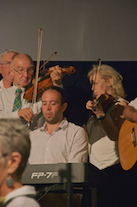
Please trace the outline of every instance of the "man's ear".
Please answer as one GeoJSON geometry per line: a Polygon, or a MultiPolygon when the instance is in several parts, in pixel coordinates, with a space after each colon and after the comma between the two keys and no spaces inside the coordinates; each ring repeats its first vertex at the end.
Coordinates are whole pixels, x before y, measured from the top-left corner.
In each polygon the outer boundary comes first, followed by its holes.
{"type": "Polygon", "coordinates": [[[2,72],[2,65],[0,63],[0,75],[2,72]]]}
{"type": "Polygon", "coordinates": [[[66,109],[68,105],[66,102],[62,105],[62,111],[64,112],[66,109]]]}
{"type": "Polygon", "coordinates": [[[14,74],[12,67],[10,67],[10,72],[13,76],[14,74]]]}
{"type": "Polygon", "coordinates": [[[8,173],[11,174],[12,174],[16,171],[20,164],[21,160],[21,154],[18,152],[13,152],[11,155],[9,160],[8,161],[8,173]]]}

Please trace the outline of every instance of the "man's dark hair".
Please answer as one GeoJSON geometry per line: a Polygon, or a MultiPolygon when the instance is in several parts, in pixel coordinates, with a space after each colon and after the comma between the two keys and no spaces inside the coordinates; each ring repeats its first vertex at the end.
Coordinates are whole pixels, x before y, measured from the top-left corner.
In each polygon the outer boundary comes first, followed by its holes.
{"type": "Polygon", "coordinates": [[[68,98],[66,93],[64,89],[60,87],[52,85],[52,86],[47,87],[44,91],[43,93],[48,90],[54,90],[58,92],[61,96],[61,102],[62,106],[63,104],[68,102],[68,98]]]}

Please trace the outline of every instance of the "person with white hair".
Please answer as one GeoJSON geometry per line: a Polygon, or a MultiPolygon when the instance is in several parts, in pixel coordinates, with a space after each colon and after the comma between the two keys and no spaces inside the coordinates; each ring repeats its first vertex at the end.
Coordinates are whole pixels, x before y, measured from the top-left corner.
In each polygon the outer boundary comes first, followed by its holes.
{"type": "Polygon", "coordinates": [[[13,56],[18,53],[14,50],[10,49],[6,49],[5,51],[0,54],[0,72],[2,76],[2,78],[0,82],[0,91],[2,91],[4,89],[10,88],[12,83],[13,83],[13,76],[10,72],[11,61],[13,56]]]}
{"type": "Polygon", "coordinates": [[[30,152],[31,145],[29,137],[29,132],[25,129],[23,124],[19,120],[15,119],[0,119],[0,195],[2,199],[3,197],[4,206],[9,207],[18,207],[16,206],[25,207],[41,207],[35,199],[36,193],[35,188],[32,186],[25,186],[24,187],[21,181],[22,174],[26,166],[30,152]]]}

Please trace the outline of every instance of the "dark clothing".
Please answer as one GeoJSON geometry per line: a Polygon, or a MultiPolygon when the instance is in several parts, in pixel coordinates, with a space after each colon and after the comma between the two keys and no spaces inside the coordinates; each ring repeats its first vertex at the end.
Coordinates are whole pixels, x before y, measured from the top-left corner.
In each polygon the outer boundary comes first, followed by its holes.
{"type": "Polygon", "coordinates": [[[99,187],[98,186],[97,193],[97,203],[98,203],[97,207],[136,207],[137,205],[137,172],[133,171],[134,170],[124,171],[122,168],[120,164],[117,164],[102,170],[103,172],[107,174],[108,178],[108,182],[106,184],[99,187]]]}

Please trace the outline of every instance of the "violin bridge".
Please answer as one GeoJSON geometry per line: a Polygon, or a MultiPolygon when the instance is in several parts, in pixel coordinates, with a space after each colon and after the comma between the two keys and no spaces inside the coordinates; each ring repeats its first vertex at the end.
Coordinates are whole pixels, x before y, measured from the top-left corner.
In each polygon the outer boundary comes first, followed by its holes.
{"type": "Polygon", "coordinates": [[[135,128],[133,126],[131,134],[131,139],[134,146],[135,148],[136,146],[136,139],[135,132],[135,128]]]}

